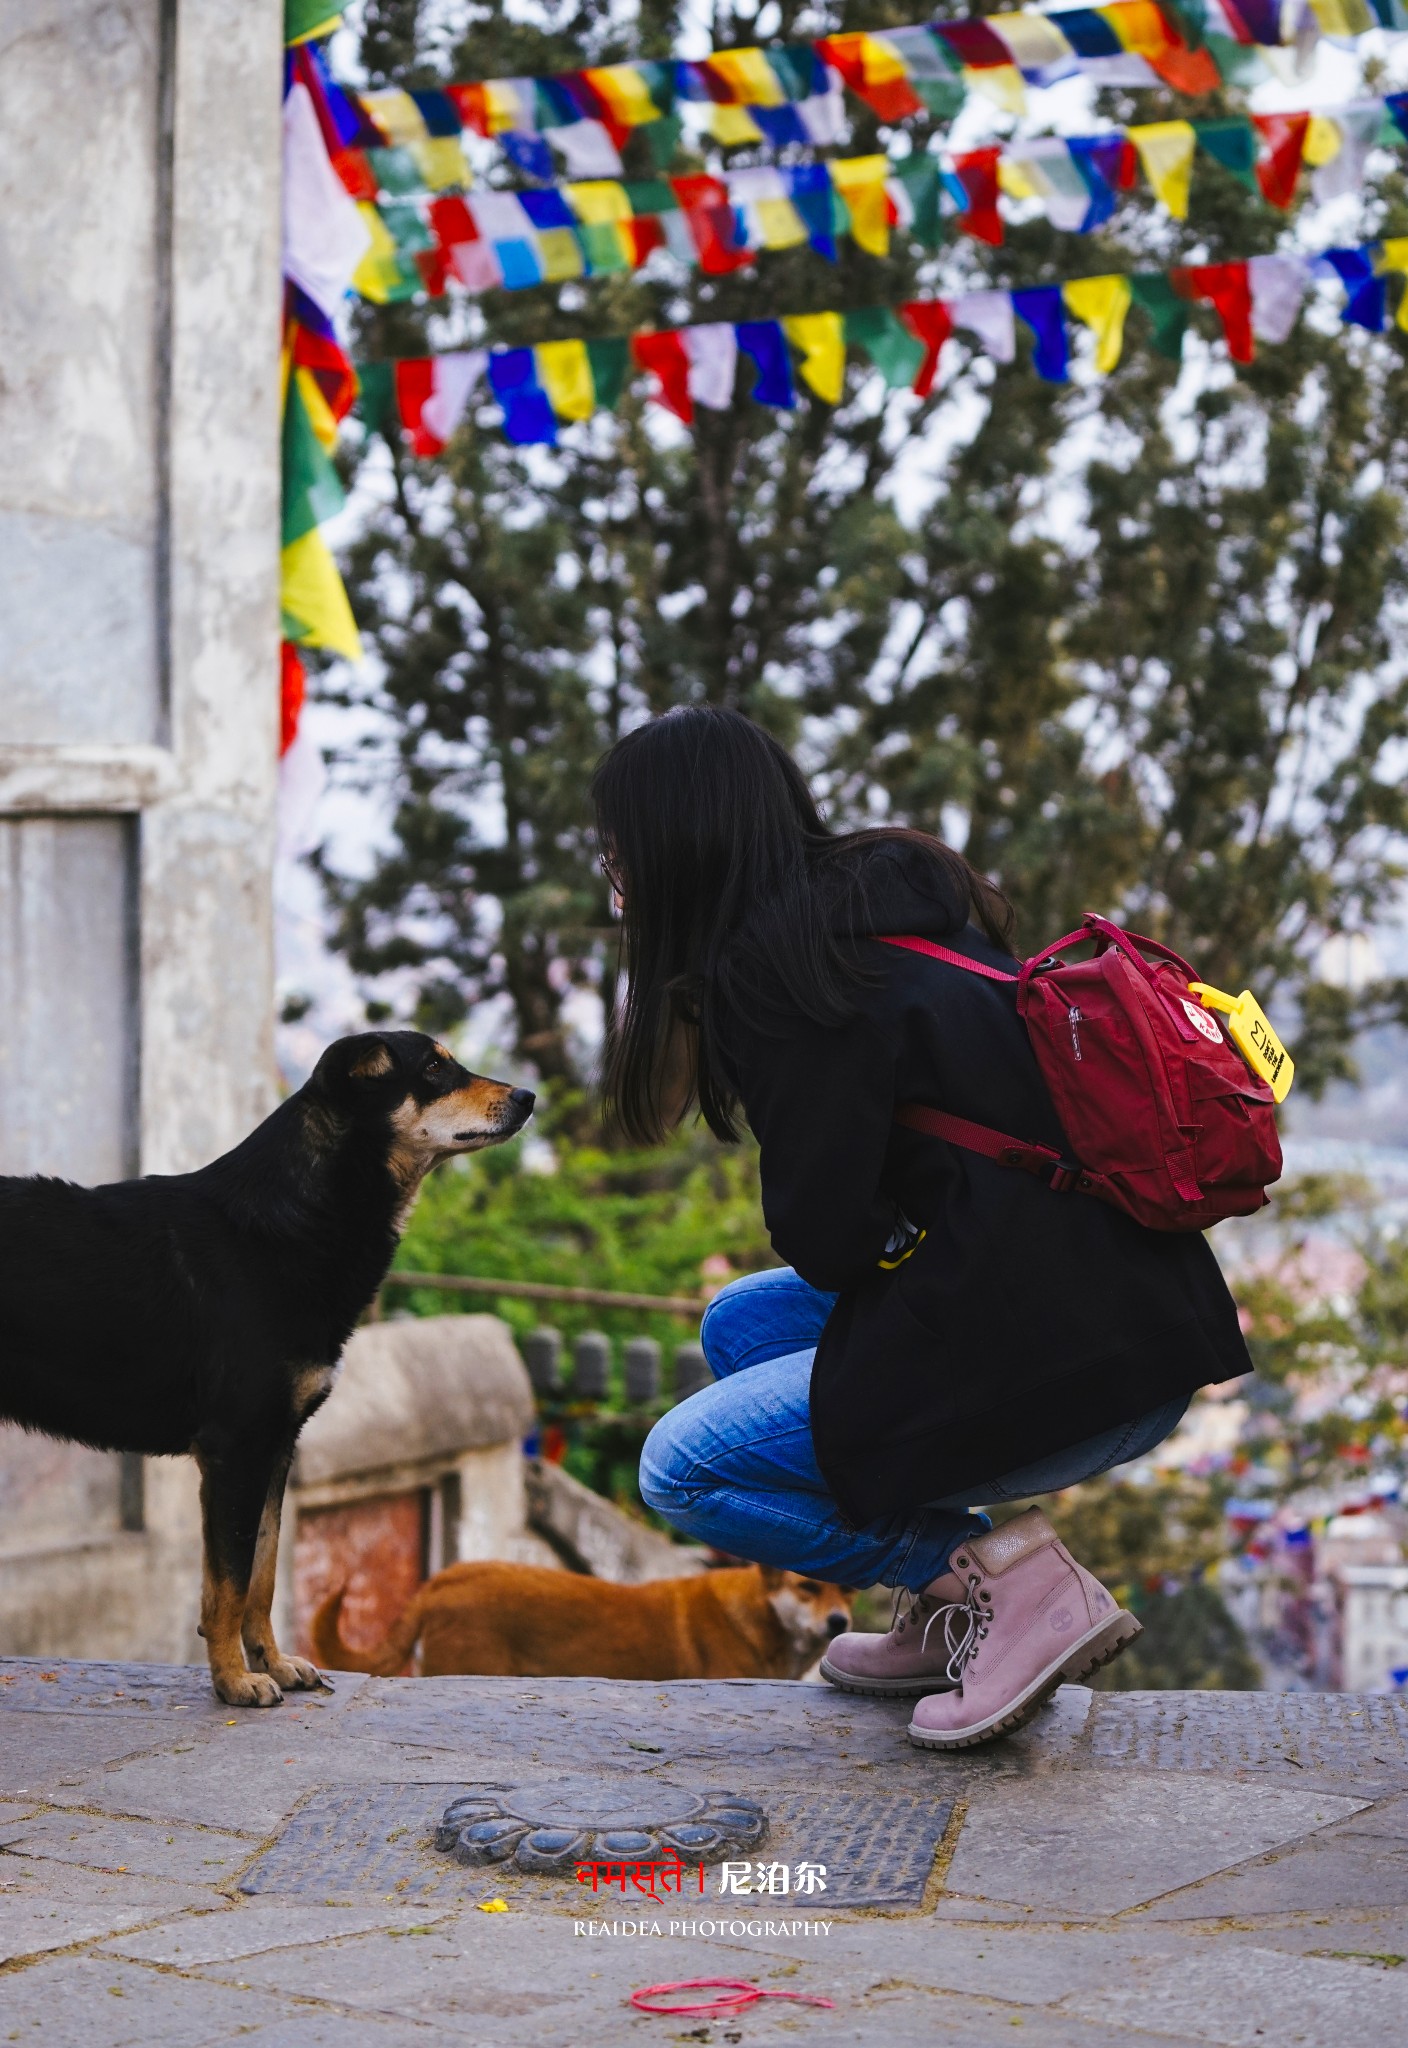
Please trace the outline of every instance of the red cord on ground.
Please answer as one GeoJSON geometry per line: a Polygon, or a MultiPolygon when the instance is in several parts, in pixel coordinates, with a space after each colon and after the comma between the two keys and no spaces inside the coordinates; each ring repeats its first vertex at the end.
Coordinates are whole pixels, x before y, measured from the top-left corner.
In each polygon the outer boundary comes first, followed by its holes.
{"type": "Polygon", "coordinates": [[[744,1980],[716,1979],[700,1979],[658,1984],[641,1988],[631,1994],[630,2003],[641,2011],[659,2014],[707,2017],[727,2015],[741,2010],[764,1998],[786,1999],[834,2010],[834,2002],[829,1999],[785,1990],[770,1990],[744,1980]],[[668,1994],[705,1989],[724,1991],[732,1995],[708,2001],[682,2004],[647,2003],[668,1994]]]}

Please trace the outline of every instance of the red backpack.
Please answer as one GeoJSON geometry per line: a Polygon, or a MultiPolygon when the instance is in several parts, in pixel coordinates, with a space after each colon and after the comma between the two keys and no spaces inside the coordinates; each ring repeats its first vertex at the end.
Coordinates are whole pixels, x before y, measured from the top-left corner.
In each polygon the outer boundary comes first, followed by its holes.
{"type": "Polygon", "coordinates": [[[1175,1231],[1201,1230],[1227,1216],[1250,1214],[1267,1204],[1266,1186],[1282,1173],[1273,1088],[1253,1073],[1215,1014],[1190,996],[1194,972],[1176,953],[1089,912],[1080,929],[1023,963],[1015,976],[918,937],[890,937],[883,942],[934,957],[973,974],[1017,985],[1017,1003],[1054,1106],[1076,1158],[916,1103],[901,1104],[895,1115],[901,1124],[1043,1178],[1058,1192],[1074,1189],[1105,1199],[1150,1228],[1175,1231]],[[1064,962],[1060,954],[1093,938],[1096,950],[1089,960],[1064,962]]]}

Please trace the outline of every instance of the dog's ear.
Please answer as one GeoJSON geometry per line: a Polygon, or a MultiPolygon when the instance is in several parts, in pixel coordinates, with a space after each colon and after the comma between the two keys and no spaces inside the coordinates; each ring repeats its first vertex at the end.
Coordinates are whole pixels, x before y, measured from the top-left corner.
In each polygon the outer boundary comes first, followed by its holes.
{"type": "Polygon", "coordinates": [[[349,1063],[349,1072],[352,1078],[360,1080],[371,1080],[385,1075],[391,1070],[394,1063],[390,1049],[382,1039],[368,1038],[359,1048],[349,1063]]]}
{"type": "Polygon", "coordinates": [[[760,1565],[759,1569],[765,1591],[771,1593],[780,1589],[784,1584],[788,1575],[784,1570],[766,1565],[760,1565]]]}

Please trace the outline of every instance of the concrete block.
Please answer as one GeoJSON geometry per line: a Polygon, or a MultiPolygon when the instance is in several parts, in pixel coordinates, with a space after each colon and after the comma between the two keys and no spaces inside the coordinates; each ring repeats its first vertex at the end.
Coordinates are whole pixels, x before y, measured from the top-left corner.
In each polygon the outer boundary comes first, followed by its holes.
{"type": "Polygon", "coordinates": [[[520,1339],[520,1348],[534,1392],[540,1398],[558,1393],[560,1386],[560,1364],[562,1341],[560,1332],[550,1327],[540,1327],[520,1339]]]}
{"type": "Polygon", "coordinates": [[[594,1576],[624,1584],[685,1575],[703,1568],[703,1553],[696,1548],[676,1545],[658,1532],[628,1516],[553,1463],[539,1459],[528,1461],[526,1476],[529,1517],[533,1527],[566,1551],[570,1562],[594,1576]]]}
{"type": "Polygon", "coordinates": [[[689,1342],[677,1346],[674,1356],[674,1399],[678,1403],[713,1382],[713,1376],[701,1345],[696,1342],[689,1342]]]}
{"type": "Polygon", "coordinates": [[[529,1378],[505,1323],[489,1315],[454,1315],[366,1325],[352,1333],[333,1394],[307,1425],[300,1439],[294,1473],[295,1486],[306,1486],[520,1440],[533,1424],[535,1414],[529,1378]]]}
{"type": "Polygon", "coordinates": [[[609,1338],[602,1332],[588,1331],[579,1335],[573,1347],[573,1368],[572,1393],[577,1400],[600,1401],[606,1398],[610,1389],[611,1347],[609,1338]]]}
{"type": "Polygon", "coordinates": [[[624,1348],[623,1358],[625,1395],[628,1402],[638,1406],[654,1402],[660,1395],[661,1351],[658,1341],[648,1337],[629,1340],[624,1348]]]}

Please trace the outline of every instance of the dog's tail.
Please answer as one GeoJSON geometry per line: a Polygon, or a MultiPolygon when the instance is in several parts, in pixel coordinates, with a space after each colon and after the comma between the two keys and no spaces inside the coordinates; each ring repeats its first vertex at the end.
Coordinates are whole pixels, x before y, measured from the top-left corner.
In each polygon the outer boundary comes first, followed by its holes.
{"type": "Polygon", "coordinates": [[[313,1617],[310,1630],[315,1661],[322,1666],[333,1670],[363,1672],[375,1676],[392,1676],[403,1670],[417,1642],[422,1627],[421,1594],[414,1597],[378,1647],[370,1651],[357,1651],[346,1645],[340,1634],[340,1615],[347,1589],[344,1585],[323,1602],[313,1617]]]}

